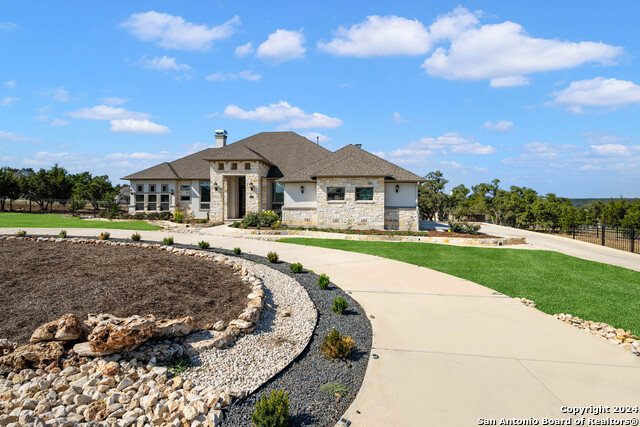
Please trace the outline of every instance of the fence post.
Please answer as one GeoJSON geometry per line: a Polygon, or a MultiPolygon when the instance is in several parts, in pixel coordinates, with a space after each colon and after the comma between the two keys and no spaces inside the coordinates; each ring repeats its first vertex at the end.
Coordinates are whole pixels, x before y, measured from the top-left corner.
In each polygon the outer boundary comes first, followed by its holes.
{"type": "Polygon", "coordinates": [[[576,231],[576,226],[573,226],[572,233],[572,237],[575,241],[576,231]]]}
{"type": "Polygon", "coordinates": [[[635,251],[635,228],[632,227],[630,237],[631,237],[630,244],[630,252],[634,253],[635,251]]]}
{"type": "Polygon", "coordinates": [[[606,227],[605,225],[602,226],[601,241],[601,245],[604,246],[606,245],[605,233],[606,227]]]}

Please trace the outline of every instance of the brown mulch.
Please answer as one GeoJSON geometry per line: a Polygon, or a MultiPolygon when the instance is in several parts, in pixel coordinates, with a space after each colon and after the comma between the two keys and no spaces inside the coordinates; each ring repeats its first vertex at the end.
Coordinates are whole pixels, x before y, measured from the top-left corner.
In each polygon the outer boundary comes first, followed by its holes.
{"type": "Polygon", "coordinates": [[[250,287],[232,272],[231,268],[206,259],[173,254],[155,249],[87,244],[1,240],[0,245],[0,338],[6,338],[22,344],[27,342],[34,329],[67,313],[75,314],[84,320],[89,313],[108,313],[123,316],[154,314],[157,318],[174,318],[192,315],[199,326],[221,320],[227,322],[237,317],[245,308],[250,287]]]}

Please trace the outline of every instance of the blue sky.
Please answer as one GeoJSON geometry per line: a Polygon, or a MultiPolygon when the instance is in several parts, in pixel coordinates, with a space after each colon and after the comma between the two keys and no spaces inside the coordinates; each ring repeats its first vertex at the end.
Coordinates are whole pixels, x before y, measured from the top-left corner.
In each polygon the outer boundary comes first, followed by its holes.
{"type": "Polygon", "coordinates": [[[335,2],[222,2],[218,1],[88,2],[4,1],[0,3],[0,164],[16,167],[47,167],[57,162],[73,172],[85,170],[108,175],[117,182],[119,177],[212,145],[214,129],[226,129],[232,142],[261,131],[294,130],[334,150],[353,142],[420,175],[440,168],[453,185],[501,180],[503,186],[518,185],[570,197],[640,197],[640,31],[637,25],[640,3],[629,1],[616,2],[616,7],[596,1],[535,2],[335,2]]]}

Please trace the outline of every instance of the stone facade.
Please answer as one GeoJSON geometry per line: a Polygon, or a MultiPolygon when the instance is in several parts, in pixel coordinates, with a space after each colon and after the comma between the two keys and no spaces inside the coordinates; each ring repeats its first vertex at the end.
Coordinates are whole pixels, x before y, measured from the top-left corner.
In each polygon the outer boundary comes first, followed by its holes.
{"type": "Polygon", "coordinates": [[[317,178],[317,222],[319,226],[328,228],[383,229],[384,225],[384,197],[385,191],[384,178],[317,178]],[[355,187],[373,187],[373,201],[355,201],[355,187]],[[345,199],[340,201],[327,201],[327,191],[328,187],[345,187],[345,199]]]}
{"type": "Polygon", "coordinates": [[[313,207],[307,207],[293,208],[283,207],[282,214],[282,224],[289,226],[306,226],[304,227],[316,226],[318,223],[317,212],[317,208],[313,207]]]}
{"type": "Polygon", "coordinates": [[[230,195],[228,189],[232,186],[231,179],[235,177],[245,176],[245,208],[246,212],[256,212],[266,209],[268,205],[270,181],[266,177],[270,166],[258,161],[213,161],[210,166],[211,180],[211,196],[210,219],[213,221],[222,221],[229,218],[229,209],[230,195]],[[220,164],[224,165],[222,169],[218,168],[220,164]],[[235,165],[235,169],[231,168],[235,165]]]}
{"type": "Polygon", "coordinates": [[[405,208],[399,207],[387,207],[384,211],[384,230],[419,231],[418,208],[416,207],[409,207],[405,208]]]}

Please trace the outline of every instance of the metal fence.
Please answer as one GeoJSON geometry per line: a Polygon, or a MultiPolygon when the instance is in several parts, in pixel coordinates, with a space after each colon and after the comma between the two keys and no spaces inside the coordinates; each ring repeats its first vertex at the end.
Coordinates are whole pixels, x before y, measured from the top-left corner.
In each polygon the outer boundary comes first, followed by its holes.
{"type": "Polygon", "coordinates": [[[110,201],[101,201],[96,203],[97,207],[87,201],[82,200],[60,199],[17,199],[15,200],[5,200],[4,207],[4,212],[50,213],[80,215],[88,215],[97,216],[100,212],[112,209],[114,205],[118,206],[118,211],[126,211],[128,207],[125,200],[117,203],[110,201]]]}
{"type": "Polygon", "coordinates": [[[572,235],[573,239],[609,247],[635,253],[640,253],[640,231],[630,228],[624,228],[604,226],[582,226],[572,229],[572,235]]]}

